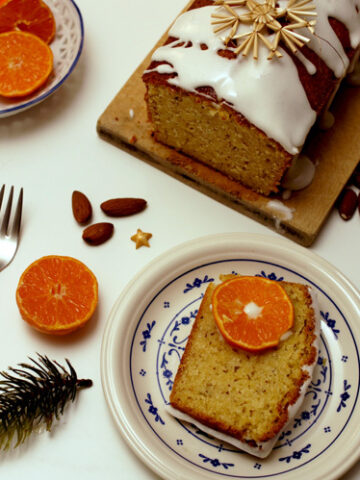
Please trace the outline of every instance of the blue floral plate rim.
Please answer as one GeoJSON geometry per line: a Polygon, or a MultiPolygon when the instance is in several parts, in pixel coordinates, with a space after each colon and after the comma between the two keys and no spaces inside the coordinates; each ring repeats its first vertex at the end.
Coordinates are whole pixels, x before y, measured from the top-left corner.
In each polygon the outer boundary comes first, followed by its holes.
{"type": "Polygon", "coordinates": [[[355,437],[354,426],[359,419],[360,412],[357,403],[360,382],[358,345],[360,341],[360,329],[350,316],[360,308],[360,293],[337,269],[315,254],[286,240],[262,235],[233,233],[207,236],[185,243],[161,255],[139,272],[123,291],[112,309],[103,337],[101,357],[101,371],[104,394],[115,422],[127,442],[147,465],[163,478],[184,479],[196,474],[196,478],[228,477],[233,478],[285,478],[289,480],[303,478],[310,467],[312,480],[337,478],[352,466],[359,457],[359,453],[346,446],[348,439],[355,437]],[[214,272],[222,274],[226,264],[232,271],[240,265],[248,270],[256,266],[250,273],[281,279],[284,273],[300,278],[318,288],[325,308],[322,314],[322,358],[327,366],[319,365],[318,373],[309,395],[308,405],[297,419],[296,435],[288,431],[267,461],[262,461],[219,444],[197,432],[191,427],[168,416],[165,410],[169,386],[173,375],[171,363],[181,350],[187,328],[196,314],[195,306],[201,301],[203,291],[214,272]],[[125,321],[131,311],[132,318],[131,329],[125,321]],[[332,455],[336,444],[337,456],[332,455]]]}

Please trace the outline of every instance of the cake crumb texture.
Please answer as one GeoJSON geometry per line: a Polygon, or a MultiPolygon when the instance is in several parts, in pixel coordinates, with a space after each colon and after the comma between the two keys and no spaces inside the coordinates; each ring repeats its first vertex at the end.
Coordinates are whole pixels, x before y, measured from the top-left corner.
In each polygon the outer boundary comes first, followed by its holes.
{"type": "Polygon", "coordinates": [[[269,138],[260,130],[224,104],[220,105],[209,100],[167,85],[148,82],[147,101],[150,118],[154,126],[154,135],[156,140],[167,145],[171,145],[176,149],[220,171],[226,172],[229,176],[250,188],[266,195],[270,194],[275,185],[279,185],[284,171],[288,168],[293,157],[278,145],[275,141],[269,138]]]}
{"type": "Polygon", "coordinates": [[[215,285],[209,285],[198,313],[177,373],[170,397],[171,405],[207,426],[254,446],[271,439],[278,434],[288,421],[288,407],[294,404],[299,397],[302,384],[309,378],[309,373],[304,366],[314,364],[317,352],[313,344],[315,337],[315,319],[311,296],[305,285],[281,282],[294,305],[295,315],[293,333],[275,349],[266,350],[262,353],[252,354],[239,349],[235,349],[225,342],[216,325],[211,312],[211,298],[215,285]]]}

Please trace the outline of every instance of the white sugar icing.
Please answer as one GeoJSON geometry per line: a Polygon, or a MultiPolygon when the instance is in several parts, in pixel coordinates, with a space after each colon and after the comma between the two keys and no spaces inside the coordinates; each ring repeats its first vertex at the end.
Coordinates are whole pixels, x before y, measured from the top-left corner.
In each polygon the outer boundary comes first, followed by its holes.
{"type": "Polygon", "coordinates": [[[311,184],[315,174],[315,167],[314,163],[310,159],[310,158],[300,153],[293,161],[291,166],[285,175],[281,183],[283,188],[290,190],[300,190],[311,184]]]}
{"type": "Polygon", "coordinates": [[[315,75],[317,71],[317,70],[314,64],[309,60],[298,50],[295,54],[300,61],[302,62],[305,67],[307,71],[310,75],[315,75]]]}
{"type": "Polygon", "coordinates": [[[288,207],[279,200],[270,200],[266,205],[269,210],[273,213],[275,217],[279,217],[280,220],[284,220],[287,221],[292,219],[293,217],[293,209],[292,209],[288,207]]]}
{"type": "MultiPolygon", "coordinates": [[[[310,365],[303,365],[302,370],[307,372],[309,376],[300,388],[299,396],[296,402],[288,407],[288,419],[287,423],[281,431],[272,439],[266,442],[259,443],[257,447],[252,446],[233,437],[206,426],[194,419],[189,415],[182,412],[174,408],[170,405],[166,405],[165,410],[172,416],[179,419],[193,424],[206,433],[220,440],[228,443],[248,453],[260,458],[265,458],[270,454],[282,432],[286,430],[294,418],[304,401],[307,389],[312,379],[318,356],[319,350],[319,341],[321,325],[321,321],[320,316],[316,292],[312,287],[308,286],[308,290],[311,296],[315,322],[314,339],[312,345],[316,350],[316,354],[314,362],[310,365]]],[[[281,341],[285,341],[289,336],[284,336],[281,341]]]]}
{"type": "MultiPolygon", "coordinates": [[[[224,48],[223,40],[227,32],[222,35],[214,34],[211,15],[217,11],[218,6],[209,6],[191,10],[180,15],[168,33],[177,40],[154,51],[152,60],[169,63],[156,66],[154,70],[160,73],[176,73],[176,77],[168,79],[169,83],[194,93],[198,87],[209,86],[213,88],[219,100],[226,102],[269,137],[281,144],[285,150],[294,155],[300,151],[310,130],[316,119],[316,114],[311,107],[299,78],[297,70],[291,58],[284,49],[279,48],[283,56],[279,59],[267,60],[268,50],[261,43],[258,61],[240,55],[235,59],[230,60],[219,56],[217,51],[224,48]],[[201,49],[202,44],[206,45],[208,49],[201,49]]],[[[343,23],[348,30],[352,48],[357,48],[360,44],[360,12],[360,0],[313,0],[317,11],[316,24],[314,37],[306,28],[298,31],[311,39],[308,45],[323,60],[339,79],[344,76],[349,68],[349,60],[340,42],[331,27],[328,17],[334,17],[343,23]]],[[[303,63],[310,74],[316,73],[315,66],[300,53],[298,57],[303,63]]],[[[279,0],[280,6],[286,5],[287,0],[279,0]]],[[[238,33],[248,29],[242,25],[238,33]]]]}
{"type": "Polygon", "coordinates": [[[245,305],[244,309],[243,309],[249,319],[255,319],[259,317],[260,316],[263,309],[264,308],[259,306],[254,302],[252,301],[245,305]]]}

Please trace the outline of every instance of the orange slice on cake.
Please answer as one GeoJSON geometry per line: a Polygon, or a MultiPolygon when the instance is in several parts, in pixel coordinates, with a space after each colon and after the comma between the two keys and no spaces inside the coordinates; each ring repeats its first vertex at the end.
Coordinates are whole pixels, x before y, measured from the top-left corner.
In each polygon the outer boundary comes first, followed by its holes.
{"type": "Polygon", "coordinates": [[[278,345],[281,338],[293,325],[294,319],[294,308],[286,292],[279,282],[260,277],[241,276],[230,279],[218,285],[213,292],[212,301],[212,309],[215,320],[221,333],[229,344],[237,348],[241,348],[248,351],[257,352],[278,345]]]}
{"type": "Polygon", "coordinates": [[[0,0],[0,33],[11,31],[21,31],[34,34],[43,40],[44,42],[49,44],[54,38],[56,27],[54,16],[50,8],[41,0],[0,0]]]}
{"type": "Polygon", "coordinates": [[[30,94],[42,86],[49,77],[53,67],[53,55],[50,47],[37,36],[27,33],[14,31],[0,34],[0,95],[7,97],[22,97],[30,94]]]}
{"type": "Polygon", "coordinates": [[[94,313],[98,300],[98,286],[96,278],[89,268],[77,259],[65,256],[52,255],[40,258],[31,264],[21,275],[16,292],[16,300],[22,318],[32,326],[43,333],[58,335],[68,334],[84,326],[94,313]]]}

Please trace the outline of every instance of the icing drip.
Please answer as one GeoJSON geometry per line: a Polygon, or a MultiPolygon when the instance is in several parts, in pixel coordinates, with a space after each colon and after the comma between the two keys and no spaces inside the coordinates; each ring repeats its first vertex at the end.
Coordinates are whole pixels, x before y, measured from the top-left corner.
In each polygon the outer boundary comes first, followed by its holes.
{"type": "Polygon", "coordinates": [[[290,190],[300,190],[310,185],[314,177],[315,171],[315,166],[311,160],[307,156],[303,155],[299,155],[299,156],[295,158],[291,166],[285,175],[281,183],[283,188],[290,190]]]}
{"type": "Polygon", "coordinates": [[[268,202],[267,207],[273,212],[279,215],[279,218],[280,216],[282,220],[291,220],[293,216],[293,209],[291,209],[283,204],[281,201],[277,200],[272,200],[268,202]]]}
{"type": "Polygon", "coordinates": [[[340,41],[334,32],[330,24],[329,19],[331,17],[335,18],[344,24],[349,32],[351,47],[355,50],[360,44],[360,15],[356,9],[360,7],[360,0],[313,0],[316,7],[317,15],[314,36],[310,36],[304,28],[298,32],[310,38],[308,45],[326,64],[334,73],[337,78],[343,77],[346,73],[349,66],[349,60],[340,41]]]}
{"type": "MultiPolygon", "coordinates": [[[[157,49],[153,55],[152,60],[168,63],[159,65],[153,70],[162,73],[176,73],[176,77],[168,79],[169,83],[194,93],[199,87],[209,86],[213,88],[219,100],[226,102],[269,137],[281,144],[285,150],[295,156],[300,151],[310,130],[316,119],[316,113],[312,110],[292,59],[284,49],[279,48],[283,56],[270,61],[267,59],[268,51],[263,45],[259,46],[259,58],[256,62],[251,58],[240,55],[235,59],[230,60],[217,54],[218,50],[224,49],[223,39],[227,36],[228,30],[221,35],[214,34],[210,15],[219,11],[217,6],[208,6],[184,12],[176,21],[170,30],[170,35],[178,40],[157,49]],[[208,49],[201,49],[202,44],[206,45],[208,49]]],[[[328,19],[334,17],[343,23],[348,30],[352,48],[357,48],[360,44],[360,0],[313,0],[317,12],[315,36],[306,29],[300,29],[299,33],[311,39],[308,45],[333,71],[336,77],[341,78],[346,74],[350,66],[348,58],[328,19]]],[[[298,57],[311,75],[316,73],[315,66],[298,52],[298,57]]],[[[279,0],[280,6],[287,3],[287,0],[279,0]]],[[[242,24],[238,32],[242,34],[242,24]]]]}
{"type": "Polygon", "coordinates": [[[272,214],[275,221],[275,227],[278,231],[281,227],[282,220],[283,221],[288,221],[292,219],[294,210],[288,207],[283,203],[279,200],[272,200],[267,203],[267,207],[270,211],[272,214]]]}
{"type": "Polygon", "coordinates": [[[307,71],[310,75],[315,75],[317,71],[317,70],[314,64],[309,60],[299,51],[297,51],[295,55],[296,55],[298,59],[302,62],[305,67],[307,71]]]}
{"type": "Polygon", "coordinates": [[[292,190],[288,189],[285,189],[282,193],[281,198],[286,201],[290,199],[292,195],[292,190]]]}

